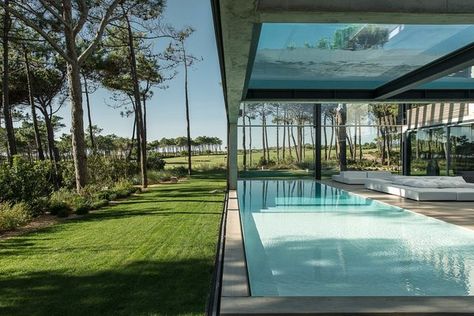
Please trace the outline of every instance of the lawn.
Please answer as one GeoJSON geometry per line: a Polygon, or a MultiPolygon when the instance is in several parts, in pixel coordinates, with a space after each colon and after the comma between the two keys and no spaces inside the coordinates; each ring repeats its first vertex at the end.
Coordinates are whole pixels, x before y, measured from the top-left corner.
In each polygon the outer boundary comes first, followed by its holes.
{"type": "Polygon", "coordinates": [[[79,219],[68,220],[36,232],[6,240],[0,241],[0,315],[204,315],[210,285],[224,193],[213,193],[216,189],[222,192],[225,188],[225,175],[201,175],[177,184],[161,185],[139,195],[79,219]]]}
{"type": "MultiPolygon", "coordinates": [[[[207,170],[219,168],[226,169],[226,161],[227,155],[223,154],[214,154],[212,155],[201,155],[192,157],[192,164],[194,169],[207,170]]],[[[183,167],[187,168],[188,160],[187,156],[181,156],[179,157],[175,157],[165,158],[166,163],[165,167],[166,169],[179,167],[183,167]]]]}

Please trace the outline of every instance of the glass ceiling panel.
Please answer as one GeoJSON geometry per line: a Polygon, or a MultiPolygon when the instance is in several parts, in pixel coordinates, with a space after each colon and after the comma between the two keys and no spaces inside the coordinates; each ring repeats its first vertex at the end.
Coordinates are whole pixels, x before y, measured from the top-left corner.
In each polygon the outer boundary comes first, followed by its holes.
{"type": "MultiPolygon", "coordinates": [[[[474,25],[430,25],[374,24],[335,24],[301,23],[296,24],[280,23],[263,23],[254,63],[250,78],[249,88],[254,89],[374,89],[464,46],[474,42],[474,25]]],[[[445,78],[451,82],[453,78],[445,78]]]]}

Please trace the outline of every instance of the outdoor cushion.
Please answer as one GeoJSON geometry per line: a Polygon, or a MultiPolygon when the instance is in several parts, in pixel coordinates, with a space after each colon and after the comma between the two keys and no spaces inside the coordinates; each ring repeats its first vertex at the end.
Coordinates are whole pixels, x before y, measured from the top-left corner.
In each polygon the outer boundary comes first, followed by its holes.
{"type": "Polygon", "coordinates": [[[387,171],[368,171],[367,174],[367,178],[378,178],[387,179],[391,179],[392,177],[393,176],[391,172],[387,171]]]}
{"type": "Polygon", "coordinates": [[[367,178],[367,172],[365,171],[341,171],[340,174],[342,177],[347,178],[367,178]]]}
{"type": "Polygon", "coordinates": [[[397,177],[393,179],[393,183],[406,186],[422,188],[458,188],[463,187],[467,184],[462,177],[397,177]]]}
{"type": "Polygon", "coordinates": [[[474,189],[462,188],[460,188],[456,190],[457,192],[457,200],[460,201],[474,201],[474,189]]]}
{"type": "Polygon", "coordinates": [[[438,182],[433,179],[431,180],[416,179],[410,178],[395,178],[393,182],[394,184],[412,187],[425,188],[437,188],[438,186],[438,182]]]}
{"type": "Polygon", "coordinates": [[[340,175],[333,175],[332,178],[332,180],[342,183],[349,184],[364,184],[367,179],[366,177],[361,178],[351,177],[344,177],[340,175]]]}
{"type": "Polygon", "coordinates": [[[438,187],[443,188],[456,188],[463,187],[467,184],[465,180],[461,177],[443,177],[445,178],[441,178],[436,181],[438,183],[438,187]]]}

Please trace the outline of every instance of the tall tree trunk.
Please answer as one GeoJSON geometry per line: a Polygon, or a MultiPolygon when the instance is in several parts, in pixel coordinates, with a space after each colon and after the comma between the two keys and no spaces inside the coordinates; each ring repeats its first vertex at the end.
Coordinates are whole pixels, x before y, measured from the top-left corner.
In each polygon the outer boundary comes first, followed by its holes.
{"type": "Polygon", "coordinates": [[[359,143],[359,159],[361,162],[363,158],[362,143],[362,130],[361,123],[359,120],[359,131],[358,135],[359,143]]]}
{"type": "Polygon", "coordinates": [[[266,157],[265,142],[265,116],[266,115],[262,114],[262,150],[263,158],[265,161],[266,157]]]}
{"type": "MultiPolygon", "coordinates": [[[[71,104],[71,117],[72,147],[75,171],[76,183],[76,188],[79,193],[86,184],[88,180],[86,147],[84,133],[83,113],[82,94],[80,75],[80,66],[78,60],[78,53],[76,49],[75,35],[73,28],[66,28],[64,32],[65,36],[66,50],[69,60],[67,63],[67,74],[69,90],[69,96],[71,104]]],[[[72,6],[70,1],[63,1],[63,17],[67,24],[73,25],[72,6]]]]}
{"type": "Polygon", "coordinates": [[[129,52],[131,74],[133,86],[133,91],[136,109],[137,121],[137,125],[139,133],[137,134],[140,145],[140,163],[142,186],[144,188],[148,187],[147,170],[147,153],[146,148],[147,142],[145,138],[145,133],[144,129],[143,116],[138,78],[135,50],[132,31],[130,21],[127,14],[125,13],[125,9],[122,7],[124,14],[127,27],[129,52]]]}
{"type": "Polygon", "coordinates": [[[388,166],[392,165],[391,164],[391,157],[390,153],[391,147],[391,136],[389,132],[389,128],[386,128],[385,134],[386,136],[386,144],[387,158],[388,166]]]}
{"type": "Polygon", "coordinates": [[[265,139],[267,151],[267,162],[271,161],[270,160],[270,149],[268,139],[268,135],[267,122],[265,118],[265,123],[264,127],[265,131],[265,139]]]}
{"type": "Polygon", "coordinates": [[[145,141],[147,141],[147,107],[146,98],[146,94],[147,93],[143,94],[143,104],[143,132],[145,141]]]}
{"type": "Polygon", "coordinates": [[[276,128],[276,149],[277,163],[281,162],[280,161],[280,157],[279,140],[279,106],[277,103],[276,108],[276,128]]]}
{"type": "Polygon", "coordinates": [[[350,130],[348,130],[346,136],[346,142],[349,146],[349,150],[351,159],[355,159],[354,149],[353,147],[352,138],[350,134],[350,130]]]}
{"type": "Polygon", "coordinates": [[[291,139],[290,141],[290,125],[288,121],[287,124],[287,137],[288,147],[289,157],[292,158],[291,139]]]}
{"type": "Polygon", "coordinates": [[[243,123],[242,132],[242,136],[243,154],[243,168],[245,172],[247,169],[247,159],[246,140],[246,128],[245,105],[245,103],[243,107],[242,118],[243,123]]]}
{"type": "Polygon", "coordinates": [[[285,160],[285,149],[286,133],[286,114],[284,115],[283,124],[283,129],[282,146],[282,159],[285,160]]]}
{"type": "Polygon", "coordinates": [[[291,128],[291,137],[294,145],[294,149],[296,154],[296,161],[299,162],[300,162],[300,158],[298,148],[297,142],[296,142],[294,134],[293,125],[291,128]]]}
{"type": "Polygon", "coordinates": [[[353,158],[352,158],[355,162],[357,154],[357,149],[358,131],[358,125],[356,120],[354,128],[353,150],[354,148],[353,154],[353,158]]]}
{"type": "Polygon", "coordinates": [[[188,69],[186,52],[184,44],[184,41],[181,41],[181,44],[184,58],[184,69],[185,91],[185,100],[186,112],[187,134],[187,138],[188,160],[188,175],[192,175],[192,151],[191,153],[192,148],[191,147],[192,143],[190,129],[190,118],[189,107],[188,84],[188,69]]]}
{"type": "MultiPolygon", "coordinates": [[[[136,118],[135,116],[132,131],[132,135],[129,149],[128,153],[126,157],[126,160],[129,161],[131,157],[133,150],[135,140],[136,128],[136,118]]],[[[165,154],[167,154],[167,148],[165,148],[165,154]]]]}
{"type": "Polygon", "coordinates": [[[11,21],[9,11],[9,0],[5,0],[4,5],[3,30],[3,61],[2,96],[2,101],[5,126],[7,138],[8,152],[8,156],[11,157],[17,154],[16,142],[15,138],[13,125],[11,112],[11,108],[9,100],[9,34],[11,26],[11,21]]]}
{"type": "Polygon", "coordinates": [[[24,53],[26,73],[27,80],[28,92],[32,118],[35,137],[35,142],[39,160],[44,160],[45,158],[42,145],[40,132],[39,130],[36,112],[36,108],[34,102],[33,90],[32,83],[28,53],[24,47],[24,53]]]}
{"type": "Polygon", "coordinates": [[[339,153],[340,167],[340,171],[344,171],[347,170],[347,159],[346,154],[347,156],[346,141],[347,136],[346,129],[347,114],[346,111],[346,105],[341,105],[338,112],[339,122],[338,127],[339,131],[338,135],[339,145],[339,153]]]}
{"type": "Polygon", "coordinates": [[[47,104],[41,104],[41,107],[38,108],[41,112],[45,121],[46,130],[47,136],[47,145],[49,155],[49,159],[54,162],[53,163],[55,168],[56,171],[57,169],[57,164],[60,159],[59,152],[56,147],[55,144],[54,134],[54,130],[52,122],[51,117],[47,110],[48,106],[47,104]]]}
{"type": "Polygon", "coordinates": [[[88,86],[88,82],[86,77],[84,73],[83,75],[84,87],[86,99],[87,113],[89,128],[88,127],[89,133],[89,135],[91,142],[92,151],[95,153],[97,149],[95,143],[95,141],[93,133],[93,128],[91,114],[91,110],[89,96],[88,86]]]}
{"type": "Polygon", "coordinates": [[[324,153],[325,161],[329,160],[328,159],[328,146],[327,139],[326,122],[326,115],[325,113],[323,117],[324,125],[325,126],[322,126],[323,133],[325,145],[324,148],[324,153]]]}
{"type": "Polygon", "coordinates": [[[249,129],[249,157],[250,165],[251,167],[253,163],[252,142],[252,130],[251,119],[252,118],[248,117],[249,129]]]}

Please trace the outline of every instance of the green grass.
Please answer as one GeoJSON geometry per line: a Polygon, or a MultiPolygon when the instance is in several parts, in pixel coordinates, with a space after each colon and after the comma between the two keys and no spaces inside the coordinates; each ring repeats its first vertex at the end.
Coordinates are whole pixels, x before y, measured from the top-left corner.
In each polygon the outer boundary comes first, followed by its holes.
{"type": "MultiPolygon", "coordinates": [[[[192,157],[192,163],[193,169],[202,169],[206,170],[218,168],[226,168],[226,159],[227,155],[221,154],[217,154],[215,155],[201,155],[192,157]]],[[[164,159],[166,162],[165,169],[175,168],[180,166],[187,168],[187,156],[182,156],[180,157],[173,157],[164,159]]]]}
{"type": "Polygon", "coordinates": [[[80,219],[69,220],[42,230],[0,242],[0,315],[203,315],[209,290],[223,200],[223,193],[209,193],[213,190],[225,188],[224,173],[212,176],[201,174],[186,182],[172,185],[163,185],[80,219]]]}

